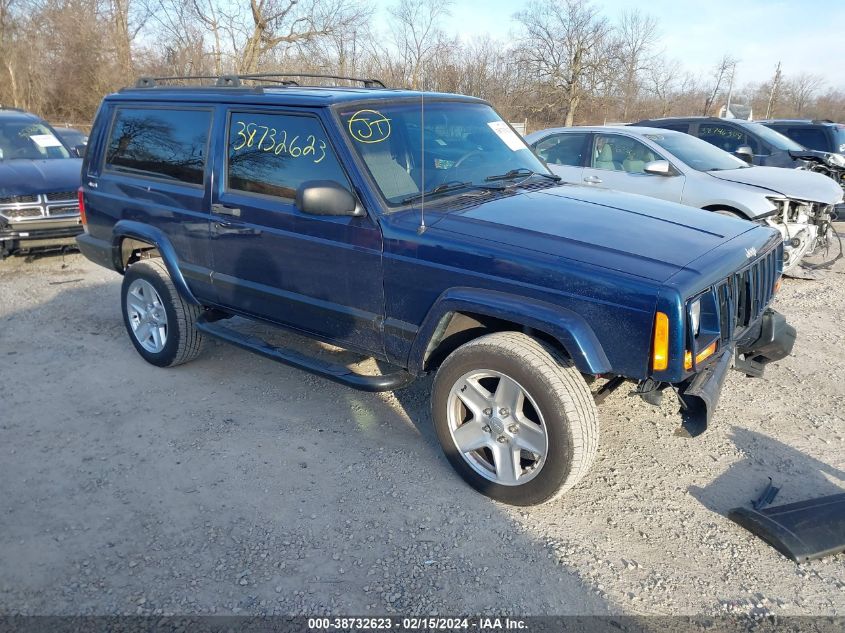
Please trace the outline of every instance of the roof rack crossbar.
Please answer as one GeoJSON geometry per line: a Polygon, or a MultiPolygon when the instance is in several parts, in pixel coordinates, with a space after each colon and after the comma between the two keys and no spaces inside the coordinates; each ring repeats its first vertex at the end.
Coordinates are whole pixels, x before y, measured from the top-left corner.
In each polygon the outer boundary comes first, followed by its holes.
{"type": "Polygon", "coordinates": [[[180,76],[142,77],[137,80],[135,88],[150,88],[158,86],[160,82],[198,80],[214,80],[217,87],[241,87],[244,81],[264,82],[288,86],[297,86],[301,85],[295,78],[326,79],[354,82],[362,84],[364,88],[386,88],[385,84],[380,80],[372,78],[363,78],[339,75],[303,73],[251,73],[245,74],[206,75],[180,76]]]}

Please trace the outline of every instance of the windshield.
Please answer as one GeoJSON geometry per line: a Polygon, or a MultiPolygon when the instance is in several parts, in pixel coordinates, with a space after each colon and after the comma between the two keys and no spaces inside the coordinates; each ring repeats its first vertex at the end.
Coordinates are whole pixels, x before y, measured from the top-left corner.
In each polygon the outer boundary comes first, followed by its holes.
{"type": "Polygon", "coordinates": [[[700,171],[713,171],[738,169],[748,167],[744,161],[702,140],[684,133],[676,132],[664,134],[645,134],[644,136],[665,149],[678,159],[690,167],[700,171]]]}
{"type": "Polygon", "coordinates": [[[58,159],[71,158],[70,153],[49,127],[41,123],[24,120],[0,122],[0,159],[6,160],[19,159],[33,160],[46,159],[58,159]]]}
{"type": "Polygon", "coordinates": [[[463,192],[477,188],[499,188],[538,173],[548,178],[554,177],[516,133],[487,104],[450,101],[425,102],[423,111],[419,100],[412,101],[350,106],[339,112],[343,127],[355,151],[360,155],[384,197],[392,205],[410,202],[422,192],[430,193],[463,192]]]}
{"type": "Polygon", "coordinates": [[[788,137],[760,123],[755,123],[749,130],[777,149],[784,151],[802,151],[806,148],[788,137]]]}

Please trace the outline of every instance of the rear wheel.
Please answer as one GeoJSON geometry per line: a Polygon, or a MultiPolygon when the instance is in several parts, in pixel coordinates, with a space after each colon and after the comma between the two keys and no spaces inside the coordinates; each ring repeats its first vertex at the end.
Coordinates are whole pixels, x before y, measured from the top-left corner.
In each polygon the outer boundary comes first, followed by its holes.
{"type": "Polygon", "coordinates": [[[478,338],[460,347],[445,360],[435,378],[432,399],[434,425],[443,450],[452,465],[471,486],[496,500],[515,505],[531,505],[551,500],[574,486],[586,473],[595,456],[598,443],[598,419],[592,396],[580,373],[554,348],[522,333],[500,332],[478,338]]]}
{"type": "Polygon", "coordinates": [[[140,355],[151,364],[162,367],[175,366],[192,360],[200,353],[203,340],[201,333],[194,327],[201,309],[184,301],[177,291],[163,262],[159,259],[149,259],[132,264],[125,273],[121,291],[121,299],[124,322],[131,341],[140,355]]]}

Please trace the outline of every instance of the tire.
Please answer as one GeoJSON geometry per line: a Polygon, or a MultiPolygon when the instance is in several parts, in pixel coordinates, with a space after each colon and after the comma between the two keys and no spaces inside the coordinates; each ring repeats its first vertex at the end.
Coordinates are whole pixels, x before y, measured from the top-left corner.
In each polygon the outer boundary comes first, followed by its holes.
{"type": "Polygon", "coordinates": [[[203,341],[202,334],[194,327],[202,308],[185,302],[176,289],[162,260],[158,259],[149,259],[131,264],[125,273],[121,290],[121,304],[125,327],[136,350],[147,362],[160,367],[171,367],[191,361],[200,353],[203,341]]]}
{"type": "Polygon", "coordinates": [[[483,336],[464,344],[447,357],[436,374],[432,392],[432,417],[436,433],[446,457],[458,473],[476,490],[498,501],[513,505],[528,506],[550,501],[568,491],[586,474],[597,453],[599,430],[597,412],[592,396],[584,380],[569,360],[552,347],[527,335],[516,332],[500,332],[483,336]]]}

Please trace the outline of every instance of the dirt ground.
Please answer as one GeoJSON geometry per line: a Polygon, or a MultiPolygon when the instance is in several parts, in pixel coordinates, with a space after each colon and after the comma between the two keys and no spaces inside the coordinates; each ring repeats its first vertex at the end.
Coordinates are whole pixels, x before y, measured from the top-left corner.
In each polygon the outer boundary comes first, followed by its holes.
{"type": "Polygon", "coordinates": [[[474,493],[451,471],[436,443],[428,412],[429,378],[393,395],[361,393],[212,341],[196,362],[165,371],[146,364],[130,345],[119,314],[119,275],[97,267],[78,255],[0,262],[0,613],[49,614],[287,613],[406,614],[693,614],[752,613],[845,615],[845,554],[798,566],[725,518],[728,510],[755,498],[771,475],[782,490],[775,504],[837,492],[845,486],[845,260],[815,281],[787,280],[775,304],[800,331],[794,353],[755,380],[730,372],[714,426],[698,439],[676,437],[675,407],[668,401],[658,410],[618,390],[601,407],[602,437],[598,460],[584,482],[562,499],[541,507],[513,510],[474,493]]]}

